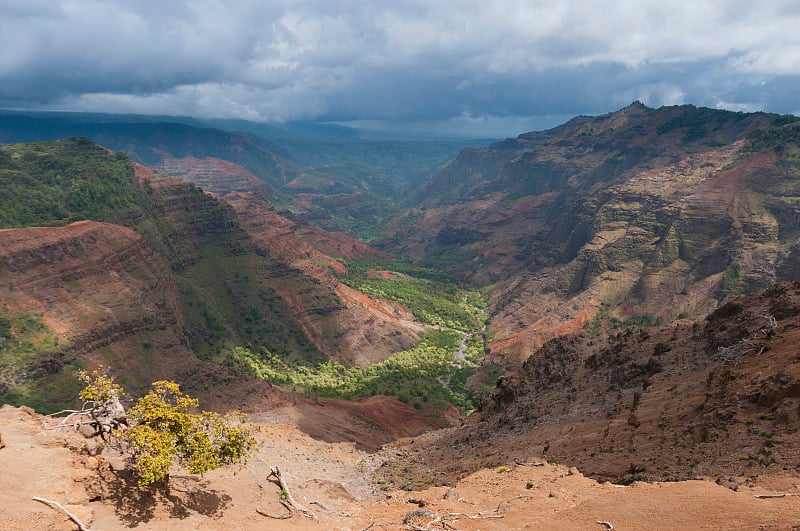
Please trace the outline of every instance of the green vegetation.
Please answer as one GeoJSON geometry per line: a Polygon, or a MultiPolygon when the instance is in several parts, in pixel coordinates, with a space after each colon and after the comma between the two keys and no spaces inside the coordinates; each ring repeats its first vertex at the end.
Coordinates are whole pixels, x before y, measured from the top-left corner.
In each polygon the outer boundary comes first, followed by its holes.
{"type": "Polygon", "coordinates": [[[661,318],[650,314],[643,314],[635,313],[617,325],[625,331],[630,331],[640,329],[645,327],[661,325],[661,318]]]}
{"type": "Polygon", "coordinates": [[[75,367],[75,361],[64,353],[70,345],[48,328],[40,316],[22,313],[0,313],[0,403],[8,403],[14,405],[27,405],[42,411],[54,411],[69,406],[78,386],[70,379],[63,379],[60,374],[61,369],[66,365],[75,367]],[[36,382],[31,381],[32,376],[38,378],[36,382]]]}
{"type": "Polygon", "coordinates": [[[310,396],[322,398],[355,398],[379,395],[395,396],[406,404],[428,403],[440,405],[450,402],[465,411],[472,410],[473,405],[470,400],[447,385],[447,380],[457,374],[462,382],[475,370],[472,363],[454,359],[453,351],[461,341],[461,335],[451,331],[431,331],[424,335],[420,343],[411,349],[393,355],[383,362],[365,367],[347,367],[329,360],[314,366],[302,365],[292,368],[278,357],[264,350],[259,355],[241,347],[235,347],[227,353],[226,364],[251,373],[269,382],[310,396]]]}
{"type": "Polygon", "coordinates": [[[718,286],[719,294],[723,298],[737,293],[741,284],[743,277],[741,265],[733,261],[725,270],[718,286]]]}
{"type": "Polygon", "coordinates": [[[788,115],[776,119],[773,123],[773,127],[769,127],[753,131],[748,136],[749,141],[743,151],[744,155],[772,149],[776,149],[781,150],[788,146],[800,144],[800,118],[788,115]]]}
{"type": "Polygon", "coordinates": [[[416,319],[429,324],[467,332],[477,332],[483,328],[486,303],[480,293],[462,288],[453,282],[447,282],[443,276],[428,269],[417,268],[397,262],[380,262],[375,260],[353,261],[342,260],[349,273],[340,277],[342,282],[369,295],[398,302],[411,310],[416,319]]]}
{"type": "Polygon", "coordinates": [[[234,345],[254,345],[265,348],[282,359],[305,361],[322,359],[320,355],[293,319],[286,303],[253,272],[265,268],[264,259],[256,255],[229,256],[225,250],[215,246],[206,246],[201,253],[202,258],[191,267],[176,274],[185,319],[189,326],[187,331],[193,351],[202,358],[219,363],[223,360],[223,352],[234,345]]]}
{"type": "Polygon", "coordinates": [[[584,336],[591,338],[596,337],[604,330],[604,323],[608,323],[607,327],[612,330],[616,329],[620,329],[624,331],[632,331],[651,326],[657,326],[661,324],[661,317],[645,313],[635,313],[623,320],[611,315],[612,306],[607,303],[602,303],[598,313],[584,326],[584,336]]]}
{"type": "MultiPolygon", "coordinates": [[[[139,486],[146,486],[163,480],[167,477],[169,469],[176,462],[194,474],[201,474],[207,471],[242,462],[256,449],[256,441],[250,429],[243,422],[243,416],[232,414],[224,417],[212,412],[197,412],[199,402],[181,392],[178,384],[168,381],[157,381],[152,384],[152,390],[140,399],[126,414],[131,427],[123,431],[114,429],[111,433],[112,440],[130,454],[132,465],[138,476],[139,486]]],[[[102,407],[124,395],[124,390],[101,370],[90,373],[82,371],[78,378],[86,384],[78,396],[85,402],[102,407]]]]}
{"type": "Polygon", "coordinates": [[[687,110],[676,116],[658,127],[657,133],[661,135],[676,129],[685,131],[681,142],[688,143],[704,139],[727,123],[740,121],[746,118],[747,113],[724,111],[700,107],[688,106],[687,110]]]}
{"type": "Polygon", "coordinates": [[[119,221],[138,207],[143,195],[133,180],[133,169],[127,156],[123,154],[110,155],[107,151],[84,138],[72,138],[68,140],[53,142],[0,146],[0,227],[6,228],[36,225],[62,225],[73,221],[86,219],[112,221],[119,221]]]}
{"type": "Polygon", "coordinates": [[[603,322],[608,319],[609,319],[611,308],[610,304],[606,303],[602,303],[598,312],[585,326],[584,335],[591,338],[596,337],[600,334],[603,329],[603,322]]]}

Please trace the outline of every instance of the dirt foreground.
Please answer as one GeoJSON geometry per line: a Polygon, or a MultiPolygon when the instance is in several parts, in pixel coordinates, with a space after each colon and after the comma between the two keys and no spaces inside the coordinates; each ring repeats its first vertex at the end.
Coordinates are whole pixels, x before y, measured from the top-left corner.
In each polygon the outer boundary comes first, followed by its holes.
{"type": "Polygon", "coordinates": [[[419,491],[383,491],[373,475],[386,458],[357,450],[353,444],[320,442],[289,425],[258,423],[259,452],[245,466],[194,477],[176,469],[166,490],[144,491],[137,489],[124,471],[120,458],[108,450],[94,457],[94,442],[73,431],[43,430],[43,418],[26,408],[0,407],[0,529],[15,530],[31,529],[74,530],[78,526],[61,511],[31,499],[35,496],[57,501],[92,530],[127,529],[329,529],[352,530],[452,529],[469,530],[514,529],[619,529],[800,529],[800,477],[752,478],[735,492],[709,481],[698,480],[669,483],[637,483],[629,487],[597,482],[583,476],[578,470],[534,460],[476,472],[451,487],[437,487],[419,491]],[[280,488],[266,478],[272,466],[280,467],[295,500],[313,512],[313,518],[290,514],[280,503],[280,488]]]}

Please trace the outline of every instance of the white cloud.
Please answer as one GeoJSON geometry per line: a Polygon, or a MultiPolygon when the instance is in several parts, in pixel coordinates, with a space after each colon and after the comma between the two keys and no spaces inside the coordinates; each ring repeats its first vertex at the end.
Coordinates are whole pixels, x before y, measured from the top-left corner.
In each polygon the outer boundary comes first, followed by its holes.
{"type": "Polygon", "coordinates": [[[0,10],[0,103],[88,110],[223,115],[269,120],[323,117],[334,119],[429,119],[444,120],[466,116],[528,117],[541,115],[605,112],[638,98],[653,104],[692,103],[703,105],[749,106],[789,113],[800,105],[785,94],[787,86],[800,94],[800,7],[791,0],[703,0],[664,2],[660,0],[492,0],[396,0],[390,3],[367,0],[180,1],[144,0],[2,0],[0,10]],[[783,88],[759,87],[752,80],[781,76],[783,88]]]}

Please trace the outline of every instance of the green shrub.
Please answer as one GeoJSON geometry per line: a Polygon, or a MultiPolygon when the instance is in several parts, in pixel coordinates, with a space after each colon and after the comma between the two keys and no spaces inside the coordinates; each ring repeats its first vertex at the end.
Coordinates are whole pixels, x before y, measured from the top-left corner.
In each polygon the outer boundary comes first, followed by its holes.
{"type": "MultiPolygon", "coordinates": [[[[114,430],[111,435],[119,445],[129,453],[132,465],[138,476],[139,485],[146,486],[167,478],[169,468],[176,462],[194,474],[201,474],[210,470],[244,461],[256,449],[256,442],[250,429],[243,422],[243,417],[238,414],[232,414],[224,417],[212,412],[197,412],[199,401],[182,393],[178,384],[170,381],[157,381],[152,384],[153,389],[140,399],[127,413],[131,428],[126,430],[114,430]]],[[[91,373],[82,372],[79,377],[87,384],[80,394],[82,400],[100,403],[123,394],[124,390],[102,371],[95,371],[91,373]]]]}

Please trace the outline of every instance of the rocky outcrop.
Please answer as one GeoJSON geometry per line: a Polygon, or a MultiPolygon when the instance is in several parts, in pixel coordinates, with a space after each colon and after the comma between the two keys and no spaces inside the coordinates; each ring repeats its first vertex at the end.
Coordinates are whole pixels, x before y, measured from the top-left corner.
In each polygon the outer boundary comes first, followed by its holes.
{"type": "Polygon", "coordinates": [[[800,403],[800,363],[795,346],[800,339],[800,283],[782,283],[750,297],[728,302],[702,321],[683,320],[666,327],[643,328],[604,339],[566,336],[551,340],[527,359],[519,373],[499,379],[495,390],[483,401],[480,412],[468,418],[466,425],[399,445],[408,453],[388,469],[404,470],[403,482],[416,473],[442,481],[451,481],[475,468],[497,466],[516,461],[527,462],[543,457],[577,467],[582,473],[607,480],[626,483],[637,480],[674,480],[709,476],[730,487],[752,475],[777,475],[800,470],[798,411],[800,403]],[[454,451],[463,457],[457,463],[451,459],[454,451]]]}

